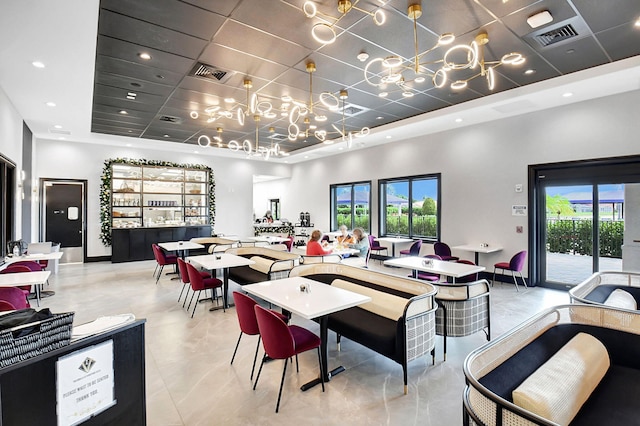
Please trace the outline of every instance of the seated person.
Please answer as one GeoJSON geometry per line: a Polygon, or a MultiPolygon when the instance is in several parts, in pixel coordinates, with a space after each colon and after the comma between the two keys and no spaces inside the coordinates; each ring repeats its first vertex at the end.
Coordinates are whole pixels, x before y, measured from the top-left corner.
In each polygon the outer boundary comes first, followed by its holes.
{"type": "MultiPolygon", "coordinates": [[[[314,230],[311,235],[310,239],[307,243],[306,254],[309,255],[326,255],[331,253],[332,249],[325,250],[320,242],[322,235],[321,231],[317,230],[314,230]]],[[[327,243],[323,242],[326,247],[327,243]]]]}
{"type": "Polygon", "coordinates": [[[353,230],[353,234],[355,242],[348,245],[348,247],[359,250],[357,256],[362,257],[366,257],[370,247],[368,238],[365,234],[362,228],[356,228],[353,230]]]}
{"type": "Polygon", "coordinates": [[[352,235],[349,234],[346,225],[341,225],[339,228],[341,235],[337,236],[336,239],[338,245],[342,245],[347,246],[348,244],[352,244],[356,242],[352,235]]]}
{"type": "Polygon", "coordinates": [[[270,210],[267,210],[263,218],[263,222],[269,223],[273,223],[274,221],[274,219],[270,210]]]}

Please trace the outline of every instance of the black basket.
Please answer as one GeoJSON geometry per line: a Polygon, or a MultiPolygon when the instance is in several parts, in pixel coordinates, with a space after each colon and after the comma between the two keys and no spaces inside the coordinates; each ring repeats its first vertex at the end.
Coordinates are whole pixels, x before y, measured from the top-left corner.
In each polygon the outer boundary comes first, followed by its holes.
{"type": "Polygon", "coordinates": [[[8,366],[65,346],[70,343],[72,332],[72,325],[74,316],[74,312],[66,313],[54,314],[53,317],[37,322],[26,324],[0,331],[0,368],[8,366]],[[33,331],[26,335],[21,337],[17,337],[25,328],[33,328],[33,331]]]}

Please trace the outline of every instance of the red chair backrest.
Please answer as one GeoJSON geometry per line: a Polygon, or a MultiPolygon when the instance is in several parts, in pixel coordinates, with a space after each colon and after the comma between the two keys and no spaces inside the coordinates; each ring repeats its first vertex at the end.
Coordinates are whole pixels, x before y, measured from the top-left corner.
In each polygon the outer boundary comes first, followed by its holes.
{"type": "Polygon", "coordinates": [[[254,307],[257,303],[254,299],[242,293],[234,291],[233,296],[236,308],[237,315],[241,331],[248,335],[255,335],[259,334],[259,330],[254,307]]]}
{"type": "Polygon", "coordinates": [[[163,265],[167,265],[175,263],[173,262],[169,262],[167,259],[166,254],[162,248],[156,244],[152,244],[152,248],[153,248],[157,263],[162,266],[163,265]]]}
{"type": "MultiPolygon", "coordinates": [[[[477,281],[478,277],[478,273],[474,274],[473,274],[461,277],[456,279],[456,282],[465,283],[476,281],[477,281]]],[[[475,265],[475,263],[471,261],[462,259],[460,259],[455,262],[458,263],[471,265],[475,265]]]]}
{"type": "Polygon", "coordinates": [[[185,262],[185,265],[187,269],[188,274],[189,282],[193,291],[205,290],[204,282],[203,278],[198,271],[194,266],[190,264],[185,262]]]}
{"type": "Polygon", "coordinates": [[[181,280],[184,284],[188,284],[190,282],[189,279],[187,267],[187,263],[179,257],[177,260],[179,275],[181,279],[181,280]]]}
{"type": "Polygon", "coordinates": [[[27,301],[24,292],[18,288],[14,287],[0,287],[0,300],[8,302],[16,309],[24,309],[28,307],[27,301]]]}
{"type": "Polygon", "coordinates": [[[4,300],[0,300],[0,312],[16,310],[15,306],[9,302],[4,300]]]}
{"type": "Polygon", "coordinates": [[[34,261],[28,261],[22,260],[24,261],[18,261],[10,264],[9,267],[14,266],[25,266],[29,268],[30,270],[35,272],[42,271],[42,267],[38,262],[34,261]]]}
{"type": "Polygon", "coordinates": [[[283,242],[285,246],[286,246],[288,251],[291,252],[293,243],[294,242],[294,238],[293,236],[289,236],[287,241],[285,241],[283,242]]]}
{"type": "Polygon", "coordinates": [[[12,264],[5,268],[4,270],[0,271],[1,274],[16,273],[28,272],[32,272],[32,271],[28,266],[24,265],[18,265],[12,264]]]}
{"type": "Polygon", "coordinates": [[[295,355],[295,346],[294,339],[288,326],[277,316],[272,312],[256,304],[254,308],[259,330],[262,337],[263,347],[268,356],[274,359],[285,359],[295,355]]]}

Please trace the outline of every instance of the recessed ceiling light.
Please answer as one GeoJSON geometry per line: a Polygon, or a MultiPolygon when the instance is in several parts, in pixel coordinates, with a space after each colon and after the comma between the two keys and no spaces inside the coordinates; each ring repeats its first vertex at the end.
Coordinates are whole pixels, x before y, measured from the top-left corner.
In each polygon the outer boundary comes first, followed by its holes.
{"type": "Polygon", "coordinates": [[[548,10],[544,10],[531,16],[527,18],[527,22],[531,28],[537,28],[546,24],[553,21],[553,17],[548,10]]]}
{"type": "Polygon", "coordinates": [[[342,151],[344,149],[341,145],[339,148],[338,146],[338,150],[342,151]]]}
{"type": "Polygon", "coordinates": [[[167,134],[164,134],[165,139],[166,138],[171,137],[167,134]]]}
{"type": "Polygon", "coordinates": [[[39,68],[45,68],[45,64],[39,61],[33,61],[32,64],[34,67],[39,68]]]}
{"type": "Polygon", "coordinates": [[[285,160],[284,163],[289,163],[289,161],[287,160],[285,160]]]}
{"type": "Polygon", "coordinates": [[[425,77],[421,76],[417,77],[413,80],[417,83],[421,83],[425,81],[425,77]]]}
{"type": "Polygon", "coordinates": [[[136,97],[137,95],[137,93],[133,92],[128,92],[127,95],[129,96],[136,97]]]}
{"type": "Polygon", "coordinates": [[[158,74],[155,76],[159,79],[163,79],[166,77],[162,76],[164,75],[158,74]]]}
{"type": "Polygon", "coordinates": [[[133,145],[131,144],[126,144],[127,147],[131,147],[133,145]]]}
{"type": "Polygon", "coordinates": [[[149,60],[151,59],[151,55],[150,54],[145,52],[142,52],[138,54],[139,57],[144,60],[149,60]]]}
{"type": "Polygon", "coordinates": [[[128,133],[133,133],[133,131],[132,130],[128,130],[128,133]]]}
{"type": "Polygon", "coordinates": [[[388,92],[380,92],[378,95],[379,97],[384,98],[388,96],[388,92]]]}
{"type": "Polygon", "coordinates": [[[292,100],[291,96],[287,95],[283,95],[281,98],[282,101],[285,102],[291,102],[292,100]]]}
{"type": "Polygon", "coordinates": [[[385,118],[382,116],[377,116],[376,118],[377,120],[381,120],[385,118]]]}
{"type": "Polygon", "coordinates": [[[54,102],[48,101],[50,102],[46,102],[46,106],[53,107],[57,106],[56,105],[54,102]]]}
{"type": "Polygon", "coordinates": [[[402,96],[405,97],[410,98],[408,97],[412,97],[414,96],[413,92],[408,91],[404,91],[403,93],[402,91],[402,96]]]}
{"type": "Polygon", "coordinates": [[[634,27],[640,27],[640,17],[638,17],[637,20],[636,20],[634,25],[636,26],[634,27]]]}
{"type": "Polygon", "coordinates": [[[58,124],[57,124],[53,126],[55,127],[54,128],[58,129],[62,129],[62,126],[58,124]]]}
{"type": "Polygon", "coordinates": [[[304,156],[305,160],[306,159],[310,158],[308,156],[304,156]]]}
{"type": "Polygon", "coordinates": [[[566,98],[573,96],[573,93],[571,92],[566,92],[565,94],[564,92],[562,96],[566,98]]]}
{"type": "Polygon", "coordinates": [[[357,55],[357,59],[361,62],[365,62],[369,57],[369,54],[368,54],[365,52],[361,52],[357,55]]]}
{"type": "Polygon", "coordinates": [[[455,121],[457,123],[459,123],[463,121],[463,119],[461,118],[456,118],[455,121]]]}
{"type": "Polygon", "coordinates": [[[65,137],[58,137],[58,140],[65,140],[65,137]]]}
{"type": "Polygon", "coordinates": [[[127,95],[126,98],[127,99],[131,100],[135,100],[137,98],[134,96],[127,95]]]}
{"type": "Polygon", "coordinates": [[[192,152],[196,154],[197,154],[200,152],[196,150],[194,151],[192,152]]]}
{"type": "Polygon", "coordinates": [[[129,113],[125,110],[120,110],[119,113],[125,115],[126,115],[129,113]]]}
{"type": "Polygon", "coordinates": [[[225,98],[224,101],[227,103],[234,103],[235,101],[235,99],[230,97],[229,98],[225,98]]]}
{"type": "Polygon", "coordinates": [[[386,138],[386,139],[390,139],[393,137],[391,135],[387,135],[386,138]]]}
{"type": "Polygon", "coordinates": [[[536,70],[534,69],[528,69],[524,71],[524,74],[527,75],[531,75],[536,73],[536,70]]]}

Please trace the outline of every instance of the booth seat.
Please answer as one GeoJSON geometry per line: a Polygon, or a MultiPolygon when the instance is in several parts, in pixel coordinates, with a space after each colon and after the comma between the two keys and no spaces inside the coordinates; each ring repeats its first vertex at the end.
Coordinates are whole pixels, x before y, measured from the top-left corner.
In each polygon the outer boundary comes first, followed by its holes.
{"type": "Polygon", "coordinates": [[[640,313],[600,306],[575,304],[554,307],[546,310],[468,355],[464,364],[466,387],[463,394],[464,416],[464,425],[587,425],[638,425],[640,416],[640,407],[636,401],[640,390],[640,313]]]}
{"type": "Polygon", "coordinates": [[[640,305],[640,273],[618,271],[620,272],[597,272],[573,288],[569,292],[570,298],[572,303],[578,303],[604,305],[633,311],[637,310],[640,305]]]}
{"type": "Polygon", "coordinates": [[[250,284],[282,278],[288,278],[290,270],[299,264],[300,260],[300,256],[292,253],[260,247],[238,247],[228,249],[224,252],[254,260],[255,264],[245,266],[230,268],[229,274],[229,278],[240,285],[250,284]]]}
{"type": "Polygon", "coordinates": [[[435,354],[435,316],[436,304],[434,298],[436,291],[433,285],[402,277],[336,263],[324,263],[306,264],[291,269],[290,276],[301,276],[368,296],[373,300],[358,306],[330,314],[328,318],[328,328],[338,334],[356,342],[400,364],[403,368],[404,380],[404,393],[408,393],[407,363],[430,352],[433,358],[435,354]]]}

